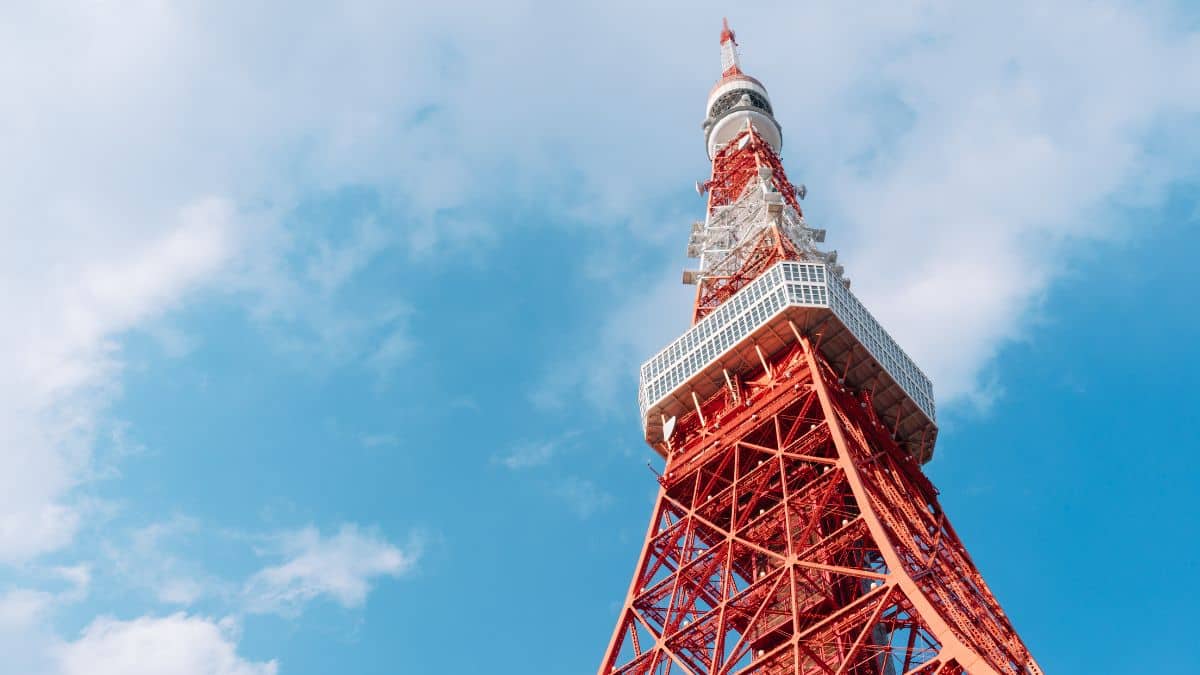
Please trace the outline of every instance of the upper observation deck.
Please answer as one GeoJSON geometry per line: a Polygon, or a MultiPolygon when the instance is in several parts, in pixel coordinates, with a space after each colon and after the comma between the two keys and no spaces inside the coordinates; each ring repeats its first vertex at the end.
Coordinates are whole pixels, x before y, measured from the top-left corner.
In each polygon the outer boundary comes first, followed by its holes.
{"type": "Polygon", "coordinates": [[[797,341],[796,333],[817,336],[813,343],[828,362],[842,373],[847,387],[873,391],[872,401],[880,418],[895,423],[897,438],[920,463],[930,459],[936,435],[936,414],[931,381],[864,307],[828,263],[781,260],[642,365],[640,375],[639,401],[646,438],[653,446],[663,440],[663,421],[686,413],[693,408],[693,394],[702,401],[726,385],[725,372],[746,372],[760,363],[755,346],[771,356],[797,341]]]}

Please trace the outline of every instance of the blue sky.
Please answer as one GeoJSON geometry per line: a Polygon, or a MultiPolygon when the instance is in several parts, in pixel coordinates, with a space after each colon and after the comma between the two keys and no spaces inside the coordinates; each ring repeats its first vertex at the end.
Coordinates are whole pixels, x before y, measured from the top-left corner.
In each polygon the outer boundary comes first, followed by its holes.
{"type": "Polygon", "coordinates": [[[719,17],[728,13],[742,45],[744,68],[767,84],[784,131],[788,176],[809,186],[806,218],[826,230],[859,295],[935,381],[942,435],[929,472],[978,565],[1047,673],[1180,671],[1190,661],[1197,543],[1196,396],[1198,197],[1200,39],[1192,7],[1171,4],[1011,3],[989,10],[946,4],[688,6],[688,10],[515,2],[500,8],[359,3],[341,8],[265,3],[255,10],[150,2],[116,6],[49,3],[0,9],[2,179],[0,382],[0,649],[9,672],[52,674],[582,673],[595,669],[623,600],[656,489],[636,417],[635,367],[687,325],[690,288],[678,284],[688,224],[704,213],[691,185],[708,172],[698,123],[718,66],[719,17]]]}

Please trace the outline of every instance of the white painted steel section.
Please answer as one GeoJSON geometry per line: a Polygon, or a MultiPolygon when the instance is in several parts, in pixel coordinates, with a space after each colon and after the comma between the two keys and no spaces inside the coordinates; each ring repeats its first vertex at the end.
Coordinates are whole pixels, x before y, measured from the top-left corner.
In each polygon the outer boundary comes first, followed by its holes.
{"type": "Polygon", "coordinates": [[[782,135],[781,130],[776,121],[770,116],[756,109],[743,109],[729,112],[716,121],[708,138],[708,155],[711,160],[721,148],[747,128],[747,124],[753,124],[755,128],[778,155],[782,146],[782,135]]]}
{"type": "Polygon", "coordinates": [[[817,249],[818,232],[808,227],[802,215],[788,204],[783,195],[775,191],[769,170],[764,168],[756,179],[749,182],[744,193],[732,204],[713,208],[702,225],[693,228],[687,247],[688,255],[700,258],[696,274],[697,282],[710,277],[726,277],[735,275],[743,268],[762,232],[774,224],[789,238],[806,260],[814,262],[832,262],[832,255],[817,249]]]}
{"type": "Polygon", "coordinates": [[[727,71],[732,68],[739,66],[739,62],[736,45],[733,39],[728,39],[721,42],[722,70],[727,71]]]}
{"type": "Polygon", "coordinates": [[[782,261],[769,269],[641,366],[639,401],[644,425],[648,424],[646,412],[687,385],[690,380],[788,307],[815,307],[828,308],[932,423],[936,420],[931,381],[917,366],[845,286],[842,280],[823,263],[782,261]]]}
{"type": "Polygon", "coordinates": [[[829,285],[830,308],[843,324],[848,328],[858,341],[887,372],[931,421],[935,421],[935,404],[930,380],[844,284],[835,283],[829,285]]]}

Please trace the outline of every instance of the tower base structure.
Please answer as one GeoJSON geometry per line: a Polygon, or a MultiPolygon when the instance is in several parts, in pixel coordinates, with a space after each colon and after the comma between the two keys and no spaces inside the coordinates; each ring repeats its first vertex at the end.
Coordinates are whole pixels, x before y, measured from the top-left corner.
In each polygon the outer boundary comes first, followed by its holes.
{"type": "Polygon", "coordinates": [[[667,462],[640,559],[599,674],[923,675],[959,673],[1042,675],[1040,670],[987,587],[937,501],[936,492],[891,426],[881,421],[869,390],[851,388],[822,354],[819,335],[804,334],[793,327],[793,340],[677,419],[666,434],[667,462]]]}

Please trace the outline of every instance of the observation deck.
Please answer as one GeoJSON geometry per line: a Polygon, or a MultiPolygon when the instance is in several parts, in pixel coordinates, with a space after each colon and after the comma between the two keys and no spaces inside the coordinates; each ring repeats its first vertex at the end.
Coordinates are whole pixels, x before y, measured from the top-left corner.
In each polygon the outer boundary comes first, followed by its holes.
{"type": "Polygon", "coordinates": [[[726,385],[725,371],[736,373],[751,370],[759,364],[756,346],[769,356],[796,342],[796,333],[814,336],[814,345],[837,372],[844,372],[845,386],[871,391],[877,416],[895,430],[899,442],[922,464],[931,458],[937,433],[935,404],[930,380],[849,290],[841,278],[824,262],[780,261],[747,285],[641,366],[639,400],[646,439],[653,447],[663,440],[663,422],[693,410],[693,394],[702,401],[726,385]]]}

